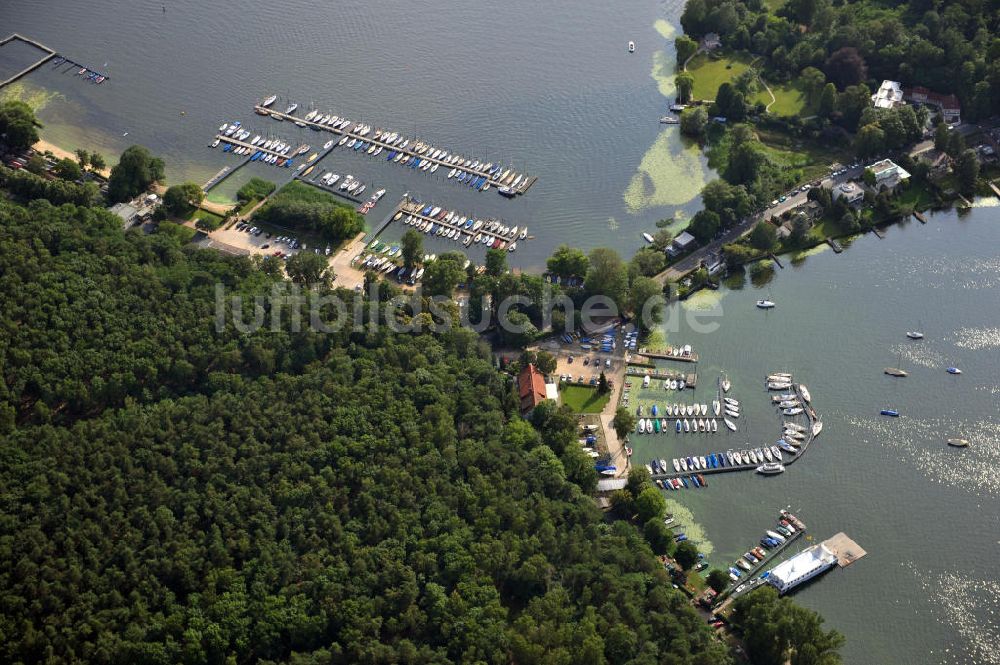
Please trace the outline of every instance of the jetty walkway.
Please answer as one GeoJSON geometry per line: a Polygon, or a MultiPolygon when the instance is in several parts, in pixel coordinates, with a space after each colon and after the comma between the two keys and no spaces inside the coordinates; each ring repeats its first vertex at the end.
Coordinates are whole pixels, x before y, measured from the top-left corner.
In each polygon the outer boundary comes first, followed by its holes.
{"type": "Polygon", "coordinates": [[[505,186],[510,187],[514,195],[523,195],[537,180],[537,176],[524,175],[515,187],[507,182],[512,182],[517,174],[511,173],[502,180],[481,167],[461,166],[446,159],[436,158],[430,155],[417,153],[415,147],[421,143],[415,139],[405,148],[392,145],[384,140],[362,135],[354,131],[352,125],[357,126],[353,122],[342,129],[334,125],[318,122],[258,105],[254,109],[258,115],[267,116],[283,121],[287,120],[300,126],[306,126],[319,131],[326,131],[341,137],[345,136],[381,147],[385,150],[400,153],[408,157],[415,157],[448,169],[456,168],[467,173],[484,178],[486,183],[498,189],[505,186]]]}
{"type": "Polygon", "coordinates": [[[23,77],[58,55],[56,51],[37,41],[23,36],[16,33],[13,33],[0,41],[0,47],[1,47],[14,40],[20,41],[41,50],[45,55],[38,60],[19,71],[0,83],[0,89],[1,89],[23,77]]]}

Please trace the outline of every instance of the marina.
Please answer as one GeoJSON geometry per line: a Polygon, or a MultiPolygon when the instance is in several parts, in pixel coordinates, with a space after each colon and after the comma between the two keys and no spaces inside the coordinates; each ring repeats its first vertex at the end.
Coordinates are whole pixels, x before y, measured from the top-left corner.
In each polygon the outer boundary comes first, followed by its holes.
{"type": "MultiPolygon", "coordinates": [[[[700,455],[683,455],[669,461],[655,457],[647,467],[655,483],[665,489],[680,489],[707,486],[702,474],[714,474],[735,471],[755,471],[762,475],[777,475],[803,456],[810,445],[823,429],[823,424],[810,404],[811,396],[803,384],[794,384],[794,393],[777,397],[783,401],[772,400],[783,417],[793,420],[783,420],[782,433],[775,443],[754,446],[750,444],[722,451],[713,451],[700,455]],[[794,422],[794,416],[804,416],[807,424],[803,425],[794,422]]],[[[736,431],[739,414],[739,402],[730,397],[725,397],[720,386],[719,399],[714,401],[710,411],[707,404],[693,405],[670,405],[662,412],[654,404],[649,414],[643,415],[641,406],[637,408],[637,434],[696,434],[725,432],[717,426],[720,419],[730,431],[736,431]]]]}
{"type": "Polygon", "coordinates": [[[537,177],[517,172],[511,167],[505,168],[501,164],[464,157],[455,152],[437,148],[429,143],[386,129],[375,129],[373,134],[371,125],[366,124],[328,113],[322,114],[315,110],[302,117],[296,116],[297,104],[291,104],[284,112],[269,108],[274,101],[273,97],[254,107],[255,113],[282,121],[289,121],[300,127],[308,127],[314,130],[329,132],[343,138],[337,144],[375,156],[386,153],[386,161],[435,173],[440,168],[446,169],[447,178],[484,192],[493,186],[501,195],[512,197],[525,194],[536,181],[537,177]]]}
{"type": "Polygon", "coordinates": [[[432,204],[426,204],[414,198],[406,198],[394,220],[413,227],[420,232],[453,240],[467,247],[473,244],[482,244],[488,248],[503,249],[512,252],[516,250],[518,243],[529,239],[527,226],[509,225],[501,220],[488,218],[480,219],[432,204]]]}

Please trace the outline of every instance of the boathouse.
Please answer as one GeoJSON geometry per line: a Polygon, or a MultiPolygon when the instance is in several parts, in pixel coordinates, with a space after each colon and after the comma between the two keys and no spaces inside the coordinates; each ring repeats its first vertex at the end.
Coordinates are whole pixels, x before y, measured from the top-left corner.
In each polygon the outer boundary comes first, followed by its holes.
{"type": "Polygon", "coordinates": [[[696,244],[696,239],[689,232],[685,231],[678,235],[667,249],[667,253],[671,256],[677,256],[691,249],[693,249],[696,244]]]}

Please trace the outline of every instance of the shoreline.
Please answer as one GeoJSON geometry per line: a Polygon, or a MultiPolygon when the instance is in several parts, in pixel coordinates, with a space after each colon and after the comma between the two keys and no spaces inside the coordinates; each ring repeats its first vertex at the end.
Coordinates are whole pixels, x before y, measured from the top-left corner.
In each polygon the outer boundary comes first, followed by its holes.
{"type": "MultiPolygon", "coordinates": [[[[38,153],[50,152],[60,159],[68,158],[76,162],[77,158],[76,154],[58,146],[42,138],[31,147],[38,153]]],[[[110,168],[107,167],[99,171],[92,170],[90,171],[102,176],[106,179],[110,177],[110,168]]]]}

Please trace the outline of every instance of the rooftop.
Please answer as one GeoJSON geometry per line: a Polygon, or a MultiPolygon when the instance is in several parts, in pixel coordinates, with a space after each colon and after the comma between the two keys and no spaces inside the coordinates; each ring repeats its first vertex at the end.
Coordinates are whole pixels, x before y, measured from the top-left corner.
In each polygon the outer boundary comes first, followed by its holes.
{"type": "Polygon", "coordinates": [[[533,364],[529,363],[526,367],[522,369],[518,376],[518,382],[520,402],[522,411],[530,411],[542,401],[546,399],[546,389],[544,379],[542,375],[533,364]]]}
{"type": "Polygon", "coordinates": [[[880,87],[872,97],[873,105],[878,108],[890,109],[904,104],[903,98],[904,94],[900,83],[896,81],[884,80],[880,87]]]}
{"type": "Polygon", "coordinates": [[[801,578],[817,570],[833,564],[837,562],[837,556],[827,548],[825,544],[820,544],[806,549],[796,555],[774,567],[769,576],[784,584],[801,578]]]}

